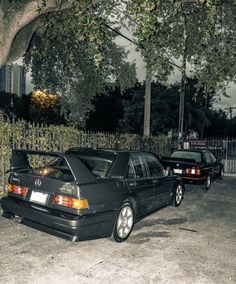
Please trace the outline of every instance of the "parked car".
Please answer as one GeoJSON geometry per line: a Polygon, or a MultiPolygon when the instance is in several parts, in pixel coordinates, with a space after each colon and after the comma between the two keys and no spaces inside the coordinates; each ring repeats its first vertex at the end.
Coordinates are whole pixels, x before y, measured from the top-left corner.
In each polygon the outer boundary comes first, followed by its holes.
{"type": "Polygon", "coordinates": [[[11,172],[8,185],[8,196],[0,200],[3,210],[3,217],[11,219],[18,215],[21,219],[21,223],[46,232],[75,241],[112,236],[115,241],[120,242],[125,241],[129,236],[133,228],[134,223],[147,214],[157,209],[167,205],[179,206],[183,198],[184,188],[181,178],[169,175],[164,169],[159,160],[154,154],[145,152],[84,149],[70,149],[65,154],[40,152],[24,150],[13,150],[11,162],[11,172]],[[44,158],[49,156],[54,159],[42,167],[32,168],[29,163],[31,155],[37,155],[44,158]]]}
{"type": "Polygon", "coordinates": [[[221,160],[216,158],[214,154],[210,150],[194,149],[189,149],[187,150],[177,150],[172,153],[169,157],[162,157],[161,161],[164,166],[171,169],[173,173],[182,177],[185,183],[202,185],[206,190],[209,190],[213,179],[218,178],[222,179],[224,174],[224,170],[223,165],[221,160]]]}

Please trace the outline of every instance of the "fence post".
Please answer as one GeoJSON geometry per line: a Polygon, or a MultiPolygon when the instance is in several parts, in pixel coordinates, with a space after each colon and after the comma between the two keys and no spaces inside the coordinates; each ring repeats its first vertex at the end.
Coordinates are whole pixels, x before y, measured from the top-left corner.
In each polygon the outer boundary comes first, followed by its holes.
{"type": "Polygon", "coordinates": [[[226,173],[228,170],[228,138],[226,138],[226,154],[225,167],[227,169],[224,169],[226,173]]]}

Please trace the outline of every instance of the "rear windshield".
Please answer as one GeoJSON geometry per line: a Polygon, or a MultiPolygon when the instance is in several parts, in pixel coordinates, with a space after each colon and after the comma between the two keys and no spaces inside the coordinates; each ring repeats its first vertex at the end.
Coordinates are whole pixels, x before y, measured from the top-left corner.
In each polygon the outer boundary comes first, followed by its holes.
{"type": "Polygon", "coordinates": [[[196,161],[194,162],[200,163],[202,159],[201,158],[201,153],[199,152],[183,151],[176,151],[172,153],[170,157],[178,158],[191,159],[196,161]]]}
{"type": "Polygon", "coordinates": [[[72,173],[66,161],[62,158],[54,158],[54,160],[39,167],[33,168],[32,167],[33,174],[48,177],[54,179],[60,180],[64,182],[70,182],[74,181],[74,178],[72,173]]]}
{"type": "Polygon", "coordinates": [[[92,171],[94,175],[101,177],[105,177],[107,174],[110,168],[113,161],[112,160],[104,159],[100,157],[88,156],[79,156],[80,160],[92,171]]]}
{"type": "MultiPolygon", "coordinates": [[[[15,171],[20,171],[23,173],[33,174],[38,176],[42,176],[54,179],[60,180],[63,182],[72,182],[75,180],[70,168],[66,160],[62,157],[49,156],[39,155],[30,154],[26,156],[25,154],[18,154],[15,160],[13,163],[15,167],[15,171]]],[[[114,159],[107,159],[102,157],[86,155],[73,155],[82,161],[85,165],[95,176],[100,177],[104,177],[106,176],[115,158],[114,154],[113,157],[114,159]]]]}
{"type": "MultiPolygon", "coordinates": [[[[112,160],[104,159],[100,157],[90,156],[77,156],[85,165],[95,176],[101,177],[105,177],[107,174],[113,161],[112,160]]],[[[69,171],[69,168],[66,161],[63,159],[62,158],[58,158],[50,164],[51,169],[52,168],[56,168],[65,171],[67,168],[69,171]]]]}

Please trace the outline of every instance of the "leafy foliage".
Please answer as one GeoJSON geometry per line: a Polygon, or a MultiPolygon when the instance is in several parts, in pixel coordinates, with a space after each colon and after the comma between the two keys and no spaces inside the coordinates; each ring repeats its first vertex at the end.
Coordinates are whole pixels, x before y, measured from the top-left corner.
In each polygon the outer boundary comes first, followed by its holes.
{"type": "MultiPolygon", "coordinates": [[[[156,83],[152,83],[152,95],[151,118],[151,131],[152,135],[156,135],[160,133],[166,133],[172,128],[177,128],[178,119],[178,105],[179,97],[178,93],[179,89],[178,87],[173,87],[169,89],[163,85],[156,83]]],[[[119,130],[125,132],[132,132],[142,135],[143,125],[144,94],[145,86],[142,84],[137,84],[134,88],[130,90],[129,94],[130,96],[129,100],[123,100],[124,110],[124,115],[122,119],[119,124],[119,130]]]]}
{"type": "Polygon", "coordinates": [[[60,112],[60,104],[59,97],[55,95],[45,94],[42,92],[37,91],[21,97],[18,97],[16,94],[6,93],[2,91],[0,94],[0,111],[4,112],[4,117],[17,119],[22,119],[26,121],[29,121],[37,123],[41,122],[47,124],[60,124],[65,123],[65,119],[63,117],[60,112]]]}
{"type": "Polygon", "coordinates": [[[73,9],[59,13],[52,13],[49,20],[46,24],[46,31],[42,38],[36,36],[32,42],[31,47],[25,57],[25,63],[32,68],[32,72],[33,82],[38,89],[46,89],[50,92],[59,94],[63,105],[62,110],[67,116],[68,120],[79,126],[83,126],[88,113],[92,108],[91,101],[96,94],[105,94],[107,90],[112,89],[118,86],[122,92],[127,88],[132,86],[135,82],[136,76],[134,65],[130,64],[126,61],[126,54],[122,48],[117,46],[114,42],[115,34],[107,28],[107,22],[105,23],[103,19],[103,15],[106,10],[106,5],[93,7],[88,1],[72,1],[73,9]]]}
{"type": "Polygon", "coordinates": [[[16,109],[19,109],[20,101],[16,94],[7,93],[3,91],[1,91],[0,94],[0,108],[7,117],[11,117],[14,115],[15,117],[17,113],[16,109]]]}
{"type": "Polygon", "coordinates": [[[123,116],[123,107],[122,100],[128,99],[128,95],[129,91],[127,90],[121,95],[119,87],[113,91],[109,91],[108,96],[107,94],[103,95],[96,96],[92,102],[94,110],[89,113],[89,117],[86,121],[86,129],[94,131],[99,131],[112,132],[117,131],[119,121],[123,116]]]}
{"type": "MultiPolygon", "coordinates": [[[[173,1],[155,0],[148,1],[144,0],[133,1],[121,0],[116,3],[124,3],[120,7],[123,11],[123,18],[127,19],[137,38],[138,44],[144,51],[143,53],[147,62],[152,66],[153,72],[159,80],[166,79],[167,75],[172,71],[170,66],[176,63],[176,59],[182,59],[185,55],[190,68],[191,77],[196,77],[200,88],[205,88],[206,92],[211,91],[211,89],[218,91],[222,94],[225,94],[225,87],[229,81],[235,81],[236,67],[235,61],[236,31],[236,0],[231,0],[227,1],[215,0],[184,1],[180,0],[173,1]]],[[[183,64],[180,69],[185,67],[183,64]]]]}
{"type": "Polygon", "coordinates": [[[50,124],[59,124],[63,122],[65,122],[60,114],[60,99],[57,95],[49,94],[45,93],[41,91],[34,91],[28,96],[30,96],[29,117],[32,122],[40,122],[50,124]]]}
{"type": "MultiPolygon", "coordinates": [[[[213,108],[214,98],[214,92],[206,94],[203,89],[197,89],[197,79],[188,79],[186,91],[185,126],[184,129],[187,134],[188,129],[193,129],[197,131],[200,137],[203,131],[205,136],[211,136],[215,135],[220,136],[219,130],[223,123],[227,124],[227,117],[225,111],[221,110],[222,109],[217,110],[213,108]]],[[[158,135],[161,133],[165,134],[172,129],[177,129],[178,125],[179,92],[180,84],[171,85],[169,88],[157,82],[152,84],[152,90],[151,131],[152,135],[158,135]]],[[[138,84],[126,93],[126,99],[123,100],[124,112],[123,118],[119,121],[119,131],[123,132],[136,133],[141,135],[143,127],[144,91],[146,87],[142,84],[138,84]]],[[[230,130],[226,126],[226,132],[230,130]]]]}

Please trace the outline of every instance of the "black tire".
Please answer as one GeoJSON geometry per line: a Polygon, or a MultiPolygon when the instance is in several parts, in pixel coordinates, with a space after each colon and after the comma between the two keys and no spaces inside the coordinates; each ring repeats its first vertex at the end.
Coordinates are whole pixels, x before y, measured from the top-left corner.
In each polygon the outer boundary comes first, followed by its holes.
{"type": "Polygon", "coordinates": [[[212,181],[212,179],[210,175],[209,174],[206,178],[206,179],[203,185],[203,189],[208,190],[210,189],[212,181]]]}
{"type": "Polygon", "coordinates": [[[113,233],[112,235],[113,239],[117,242],[123,242],[128,238],[132,231],[134,224],[135,215],[134,210],[130,202],[125,202],[122,206],[119,212],[113,229],[113,233]]]}
{"type": "Polygon", "coordinates": [[[219,176],[220,177],[218,178],[222,180],[224,176],[224,169],[221,165],[219,176]]]}
{"type": "Polygon", "coordinates": [[[184,195],[184,189],[183,185],[179,184],[176,187],[174,192],[172,201],[172,205],[176,207],[180,206],[181,203],[183,199],[184,195]]]}

